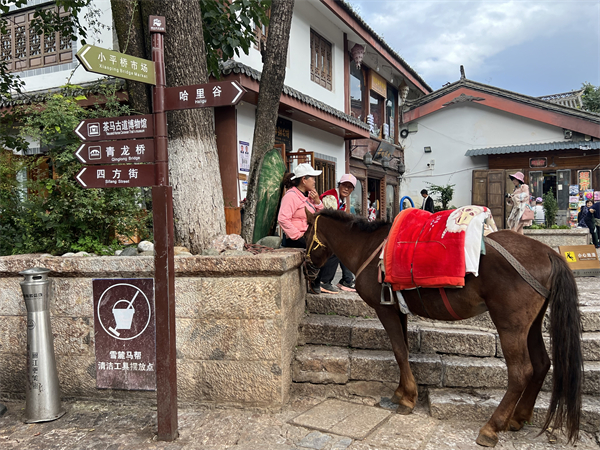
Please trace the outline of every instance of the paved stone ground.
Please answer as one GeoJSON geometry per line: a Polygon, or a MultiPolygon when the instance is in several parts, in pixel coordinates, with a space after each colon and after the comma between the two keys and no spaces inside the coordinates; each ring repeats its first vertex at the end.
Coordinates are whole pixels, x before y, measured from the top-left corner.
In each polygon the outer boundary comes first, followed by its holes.
{"type": "MultiPolygon", "coordinates": [[[[68,413],[57,421],[43,424],[23,424],[24,402],[6,402],[8,413],[0,418],[0,449],[54,450],[63,449],[91,450],[152,449],[176,450],[183,449],[212,450],[345,450],[409,450],[482,449],[474,442],[482,423],[437,420],[429,416],[425,405],[419,403],[414,413],[408,416],[398,415],[388,409],[366,405],[357,399],[355,403],[336,399],[294,398],[282,412],[273,413],[235,409],[213,409],[203,406],[196,407],[180,406],[179,415],[180,438],[171,443],[156,441],[156,409],[147,405],[139,405],[77,401],[62,403],[68,413]]],[[[515,450],[570,449],[561,435],[555,436],[545,433],[538,436],[539,428],[527,427],[516,433],[502,433],[497,448],[515,450]]],[[[575,448],[600,450],[600,431],[595,434],[583,433],[575,448]]]]}

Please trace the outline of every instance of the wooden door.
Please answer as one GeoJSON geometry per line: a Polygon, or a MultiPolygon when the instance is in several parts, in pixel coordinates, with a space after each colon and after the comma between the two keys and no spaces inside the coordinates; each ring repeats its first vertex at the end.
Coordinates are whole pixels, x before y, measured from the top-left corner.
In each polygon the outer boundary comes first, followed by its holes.
{"type": "Polygon", "coordinates": [[[488,170],[473,170],[472,191],[472,197],[471,204],[474,205],[484,206],[488,206],[487,191],[488,193],[488,170]]]}
{"type": "Polygon", "coordinates": [[[504,228],[504,222],[505,200],[504,196],[505,192],[505,175],[504,170],[488,170],[487,195],[487,205],[493,216],[496,224],[499,229],[504,228]]]}
{"type": "MultiPolygon", "coordinates": [[[[519,172],[524,172],[523,169],[510,169],[504,171],[504,175],[505,189],[504,194],[509,192],[509,194],[513,192],[515,187],[511,179],[510,180],[510,175],[519,172]]],[[[512,206],[506,205],[504,215],[504,227],[506,227],[507,220],[512,210],[512,206]]],[[[525,179],[526,183],[529,180],[525,179]]],[[[503,199],[504,204],[506,199],[503,199]]]]}

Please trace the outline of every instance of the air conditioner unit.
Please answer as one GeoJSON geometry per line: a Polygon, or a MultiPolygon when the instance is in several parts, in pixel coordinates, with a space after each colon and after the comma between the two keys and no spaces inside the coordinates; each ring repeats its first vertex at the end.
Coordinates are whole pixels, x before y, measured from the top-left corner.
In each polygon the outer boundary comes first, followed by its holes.
{"type": "Polygon", "coordinates": [[[571,139],[573,134],[574,133],[570,130],[564,129],[564,138],[567,139],[571,139]]]}

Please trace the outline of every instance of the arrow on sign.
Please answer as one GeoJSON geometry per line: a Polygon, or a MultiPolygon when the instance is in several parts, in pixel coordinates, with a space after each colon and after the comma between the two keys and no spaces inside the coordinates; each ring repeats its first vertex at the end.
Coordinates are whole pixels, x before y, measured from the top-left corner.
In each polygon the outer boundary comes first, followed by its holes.
{"type": "Polygon", "coordinates": [[[119,117],[92,119],[88,119],[81,121],[74,131],[83,141],[98,141],[116,139],[126,139],[152,137],[154,133],[153,114],[146,115],[126,116],[119,117]]]}
{"type": "Polygon", "coordinates": [[[236,89],[239,91],[235,98],[232,100],[232,104],[237,104],[238,101],[241,95],[246,92],[245,90],[238,85],[239,84],[235,82],[231,82],[231,83],[235,89],[236,89]]]}
{"type": "Polygon", "coordinates": [[[83,188],[107,188],[130,187],[145,187],[154,185],[155,175],[155,168],[154,164],[142,164],[140,165],[111,165],[105,166],[83,167],[75,177],[83,188]]]}
{"type": "Polygon", "coordinates": [[[136,140],[127,140],[94,142],[87,142],[83,143],[74,154],[81,163],[86,164],[103,164],[126,163],[133,163],[154,162],[154,143],[153,139],[138,139],[136,140]]]}

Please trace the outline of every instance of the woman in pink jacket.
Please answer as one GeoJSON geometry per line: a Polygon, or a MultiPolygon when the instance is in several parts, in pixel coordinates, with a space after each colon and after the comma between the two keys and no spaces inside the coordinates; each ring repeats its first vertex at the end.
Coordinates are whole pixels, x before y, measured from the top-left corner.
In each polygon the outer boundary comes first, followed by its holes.
{"type": "Polygon", "coordinates": [[[284,232],[282,247],[306,248],[306,243],[304,238],[304,234],[308,228],[308,224],[305,211],[305,208],[314,213],[322,209],[323,205],[315,188],[315,177],[321,174],[322,171],[313,169],[310,164],[299,164],[294,170],[293,174],[288,174],[284,181],[284,185],[288,190],[282,199],[278,216],[278,221],[284,232]]]}

